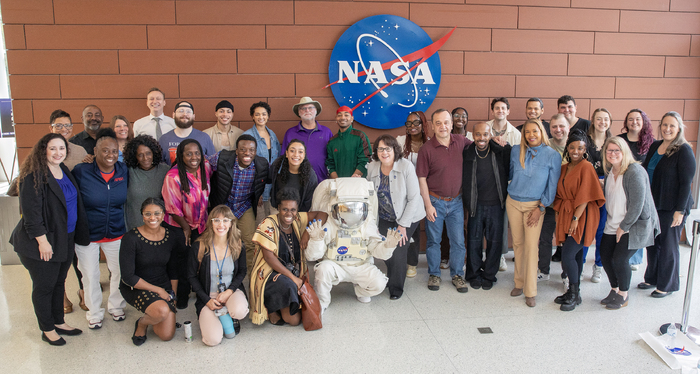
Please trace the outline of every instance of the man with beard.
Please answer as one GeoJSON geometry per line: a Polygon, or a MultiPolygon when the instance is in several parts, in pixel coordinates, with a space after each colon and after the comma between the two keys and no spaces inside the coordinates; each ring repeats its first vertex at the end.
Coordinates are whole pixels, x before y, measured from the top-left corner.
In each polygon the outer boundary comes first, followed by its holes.
{"type": "Polygon", "coordinates": [[[491,139],[491,129],[487,122],[476,123],[473,130],[474,143],[464,148],[463,155],[462,189],[464,213],[468,225],[467,252],[465,279],[475,289],[490,290],[497,280],[496,275],[499,270],[499,261],[502,247],[504,215],[510,165],[511,145],[502,146],[491,139]],[[486,238],[486,258],[482,262],[483,242],[486,238]]]}
{"type": "MultiPolygon", "coordinates": [[[[540,119],[548,135],[551,139],[551,136],[549,122],[541,119],[541,117],[544,113],[544,105],[541,99],[536,97],[528,99],[526,106],[526,119],[540,119]]],[[[517,127],[517,130],[522,132],[522,128],[525,124],[521,124],[521,125],[517,127]]]]}
{"type": "Polygon", "coordinates": [[[243,132],[240,128],[231,124],[234,112],[234,107],[232,103],[227,100],[222,100],[215,106],[215,114],[217,121],[215,125],[203,131],[206,134],[211,138],[217,152],[224,150],[236,150],[236,141],[243,132]]]}
{"type": "Polygon", "coordinates": [[[491,126],[492,139],[503,146],[507,143],[511,145],[511,146],[520,144],[521,134],[507,119],[510,112],[510,106],[507,98],[503,97],[492,99],[491,106],[491,113],[494,119],[486,122],[491,126]]]}
{"type": "Polygon", "coordinates": [[[160,138],[159,142],[163,150],[163,159],[169,166],[176,158],[176,151],[179,144],[186,139],[195,139],[201,146],[205,156],[215,155],[216,151],[211,139],[207,134],[192,127],[195,117],[194,110],[192,104],[186,101],[182,101],[176,104],[173,115],[176,127],[175,129],[165,134],[160,138]]]}
{"type": "Polygon", "coordinates": [[[352,127],[354,119],[352,113],[352,109],[346,106],[342,106],[337,111],[336,118],[336,122],[339,128],[338,133],[331,138],[327,146],[327,155],[326,164],[331,179],[346,177],[365,177],[367,173],[366,165],[369,161],[372,152],[369,140],[365,133],[352,127]]]}
{"type": "Polygon", "coordinates": [[[143,134],[150,135],[158,141],[162,135],[174,129],[175,125],[173,118],[164,115],[164,108],[166,104],[164,94],[160,89],[153,87],[147,92],[147,106],[150,110],[150,114],[134,122],[133,127],[134,137],[143,134]]]}
{"type": "Polygon", "coordinates": [[[316,121],[316,117],[321,113],[322,108],[320,103],[311,99],[310,97],[302,97],[299,103],[293,105],[293,111],[301,120],[297,125],[290,128],[285,134],[280,154],[284,154],[291,140],[297,139],[303,142],[306,148],[306,156],[310,162],[317,176],[318,183],[328,178],[328,171],[325,164],[327,156],[327,144],[333,135],[330,129],[320,124],[316,121]]]}
{"type": "Polygon", "coordinates": [[[103,118],[102,111],[96,105],[87,105],[82,112],[82,119],[85,130],[77,134],[69,139],[69,142],[82,146],[89,155],[94,155],[94,149],[96,145],[96,135],[103,122],[103,118]]]}

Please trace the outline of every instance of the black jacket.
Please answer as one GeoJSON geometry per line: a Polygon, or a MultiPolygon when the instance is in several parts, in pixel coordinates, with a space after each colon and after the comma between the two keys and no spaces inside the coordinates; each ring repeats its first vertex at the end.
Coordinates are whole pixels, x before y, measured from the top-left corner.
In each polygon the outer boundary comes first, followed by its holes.
{"type": "MultiPolygon", "coordinates": [[[[462,193],[464,210],[471,216],[475,214],[478,201],[476,174],[476,166],[477,162],[476,153],[476,143],[473,143],[463,149],[462,193]]],[[[508,182],[510,162],[511,145],[501,146],[491,139],[489,145],[490,151],[488,156],[492,162],[493,168],[495,172],[496,186],[493,187],[498,190],[502,209],[504,208],[507,195],[508,182]]]]}
{"type": "MultiPolygon", "coordinates": [[[[312,170],[308,179],[300,192],[300,203],[298,209],[299,212],[309,212],[311,208],[314,191],[318,185],[317,174],[312,170]]],[[[279,163],[279,167],[277,167],[277,161],[274,161],[270,170],[270,182],[272,186],[270,192],[270,203],[273,208],[277,209],[278,201],[276,201],[276,194],[278,191],[276,184],[276,180],[282,170],[282,162],[279,163]]],[[[281,160],[281,157],[287,157],[283,154],[276,160],[281,160]]]]}
{"type": "MultiPolygon", "coordinates": [[[[219,205],[226,203],[230,194],[233,183],[233,169],[235,166],[236,155],[235,151],[222,150],[219,155],[216,172],[214,172],[211,178],[211,193],[209,201],[209,206],[210,210],[219,205]]],[[[255,155],[254,161],[255,167],[255,173],[251,197],[252,207],[254,215],[257,215],[258,202],[264,191],[266,185],[269,181],[268,171],[269,167],[266,159],[255,155]]]]}
{"type": "MultiPolygon", "coordinates": [[[[692,149],[688,144],[684,144],[680,149],[670,156],[663,155],[654,170],[653,179],[654,180],[650,181],[652,194],[657,210],[664,211],[680,211],[687,215],[693,203],[691,192],[691,184],[695,173],[696,167],[695,158],[692,149]]],[[[663,141],[656,141],[650,146],[647,156],[642,165],[646,170],[651,159],[657,152],[663,141]]]]}
{"type": "MultiPolygon", "coordinates": [[[[193,290],[197,296],[195,304],[197,314],[198,316],[201,310],[211,298],[210,293],[211,280],[210,267],[211,262],[210,253],[206,253],[202,258],[201,265],[197,258],[199,250],[200,242],[198,241],[191,246],[188,264],[188,278],[193,290]]],[[[242,243],[239,257],[234,262],[234,270],[231,283],[228,288],[234,291],[239,288],[245,295],[246,293],[243,280],[247,273],[246,260],[246,249],[242,243]]]]}
{"type": "MultiPolygon", "coordinates": [[[[51,245],[54,253],[49,262],[64,262],[73,258],[74,247],[68,247],[67,218],[67,210],[65,198],[62,190],[52,173],[48,171],[48,180],[43,183],[37,192],[34,187],[34,181],[37,176],[34,172],[26,176],[19,186],[20,207],[23,215],[10,237],[10,241],[16,252],[26,257],[36,260],[41,260],[36,238],[45,234],[48,241],[51,245]]],[[[86,215],[81,195],[74,177],[65,165],[60,164],[65,177],[69,178],[78,191],[77,198],[77,220],[74,235],[74,242],[81,245],[88,245],[90,240],[86,215]]]]}

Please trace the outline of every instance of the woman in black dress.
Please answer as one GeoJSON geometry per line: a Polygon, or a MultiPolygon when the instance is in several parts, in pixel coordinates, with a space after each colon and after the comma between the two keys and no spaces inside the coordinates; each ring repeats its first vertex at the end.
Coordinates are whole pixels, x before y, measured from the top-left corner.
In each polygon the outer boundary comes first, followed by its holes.
{"type": "Polygon", "coordinates": [[[63,163],[68,153],[68,143],[61,134],[47,134],[34,146],[31,153],[22,164],[19,177],[20,207],[23,215],[13,232],[10,240],[22,263],[29,272],[32,282],[32,301],[42,335],[42,339],[52,345],[63,345],[67,342],[58,335],[78,335],[83,332],[66,324],[64,320],[63,300],[65,288],[65,280],[74,256],[74,242],[85,245],[89,243],[89,234],[86,229],[87,225],[83,204],[74,179],[68,169],[63,163]]]}
{"type": "Polygon", "coordinates": [[[173,254],[184,250],[184,237],[181,231],[163,223],[165,208],[163,201],[156,198],[147,198],[141,207],[144,224],[129,231],[122,238],[120,250],[120,262],[121,276],[120,291],[126,302],[145,315],[136,321],[132,341],[138,347],[146,341],[148,325],[152,325],[154,333],[165,342],[173,338],[175,331],[176,298],[173,290],[177,289],[178,277],[176,258],[173,254]]]}

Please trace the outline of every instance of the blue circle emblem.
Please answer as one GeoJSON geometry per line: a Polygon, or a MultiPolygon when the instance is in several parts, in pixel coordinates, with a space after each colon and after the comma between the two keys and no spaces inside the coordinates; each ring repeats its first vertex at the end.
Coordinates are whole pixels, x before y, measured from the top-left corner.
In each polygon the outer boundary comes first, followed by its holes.
{"type": "Polygon", "coordinates": [[[341,254],[346,254],[348,252],[348,248],[346,246],[342,246],[337,249],[337,253],[343,255],[341,254]]]}
{"type": "Polygon", "coordinates": [[[329,65],[329,85],[338,104],[352,108],[355,121],[369,127],[379,129],[390,129],[402,126],[408,114],[414,111],[426,111],[432,103],[439,88],[441,76],[441,64],[437,51],[452,33],[434,43],[426,32],[410,20],[395,15],[377,15],[360,20],[345,31],[333,49],[329,65]]]}

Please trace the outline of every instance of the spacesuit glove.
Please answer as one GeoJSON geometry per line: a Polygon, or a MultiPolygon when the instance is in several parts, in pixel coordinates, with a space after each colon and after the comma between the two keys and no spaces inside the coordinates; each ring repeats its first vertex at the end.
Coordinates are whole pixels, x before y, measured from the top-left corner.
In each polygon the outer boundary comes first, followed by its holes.
{"type": "Polygon", "coordinates": [[[314,219],[309,225],[306,230],[309,234],[310,240],[320,241],[324,239],[327,229],[324,229],[322,226],[321,220],[314,219]]]}
{"type": "Polygon", "coordinates": [[[399,242],[401,238],[401,234],[398,230],[397,228],[393,228],[389,229],[383,242],[385,248],[395,248],[399,242]]]}

